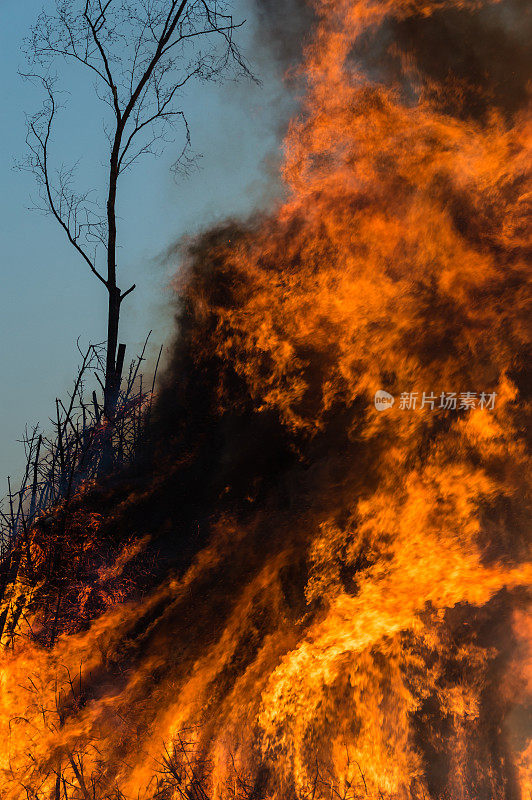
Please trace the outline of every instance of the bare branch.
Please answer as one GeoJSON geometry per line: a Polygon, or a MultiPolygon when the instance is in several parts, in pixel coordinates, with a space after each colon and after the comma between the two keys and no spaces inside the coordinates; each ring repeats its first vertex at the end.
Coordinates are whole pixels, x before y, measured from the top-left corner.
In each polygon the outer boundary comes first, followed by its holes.
{"type": "Polygon", "coordinates": [[[95,276],[107,287],[107,282],[96,268],[94,263],[79,242],[81,230],[78,224],[78,215],[81,204],[87,196],[77,197],[73,195],[67,196],[67,188],[71,173],[59,172],[59,187],[53,187],[49,163],[49,147],[52,129],[57,110],[57,104],[53,89],[53,81],[41,76],[25,75],[26,78],[36,78],[40,80],[46,91],[48,99],[42,111],[38,113],[28,120],[28,133],[26,141],[32,155],[31,159],[26,166],[34,173],[44,188],[49,212],[53,215],[65,233],[69,242],[81,256],[95,276]]]}
{"type": "Polygon", "coordinates": [[[118,98],[118,92],[110,67],[108,58],[99,36],[99,31],[101,26],[105,21],[105,12],[110,4],[110,2],[106,3],[95,23],[90,19],[89,10],[89,4],[90,0],[86,0],[85,9],[83,15],[90,29],[94,41],[101,56],[107,78],[107,82],[112,92],[115,112],[118,124],[121,122],[121,113],[118,98]]]}
{"type": "Polygon", "coordinates": [[[120,295],[120,301],[121,302],[132,292],[133,292],[136,287],[136,284],[133,284],[130,288],[120,295]]]}

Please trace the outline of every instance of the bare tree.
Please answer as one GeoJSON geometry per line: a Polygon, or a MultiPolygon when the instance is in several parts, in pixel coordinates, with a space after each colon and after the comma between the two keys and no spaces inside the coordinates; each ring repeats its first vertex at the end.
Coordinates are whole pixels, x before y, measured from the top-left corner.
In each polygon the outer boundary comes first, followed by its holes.
{"type": "Polygon", "coordinates": [[[108,313],[104,391],[104,414],[109,423],[113,421],[119,388],[125,347],[117,343],[122,302],[135,288],[134,284],[123,290],[118,285],[117,260],[117,197],[121,175],[143,155],[160,153],[176,123],[182,125],[182,143],[174,166],[176,170],[185,170],[191,165],[189,128],[184,114],[177,102],[185,86],[195,80],[206,81],[251,74],[234,38],[235,31],[245,23],[235,23],[228,3],[221,0],[56,0],[54,14],[42,12],[26,43],[30,68],[25,77],[39,81],[46,92],[42,110],[28,118],[27,142],[30,152],[24,166],[35,174],[41,189],[41,209],[52,214],[83,261],[107,291],[108,313]],[[60,103],[56,69],[58,62],[67,62],[89,71],[94,76],[96,96],[107,106],[104,126],[109,148],[109,166],[104,194],[100,204],[92,199],[92,188],[76,189],[75,168],[52,164],[51,143],[60,103]]]}

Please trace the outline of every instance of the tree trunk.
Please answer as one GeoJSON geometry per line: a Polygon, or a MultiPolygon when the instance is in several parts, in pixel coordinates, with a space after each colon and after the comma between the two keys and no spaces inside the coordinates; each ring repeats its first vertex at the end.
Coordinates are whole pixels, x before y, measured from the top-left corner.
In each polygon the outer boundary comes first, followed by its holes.
{"type": "Polygon", "coordinates": [[[121,298],[121,293],[116,281],[116,244],[117,240],[116,221],[116,201],[118,174],[118,161],[122,130],[118,126],[110,159],[109,190],[107,204],[108,234],[107,249],[108,324],[107,329],[106,364],[104,390],[104,408],[105,426],[103,436],[101,461],[99,470],[100,474],[107,474],[112,470],[113,462],[113,428],[121,376],[117,374],[116,355],[117,351],[121,298]]]}
{"type": "Polygon", "coordinates": [[[107,204],[108,235],[107,248],[107,278],[108,300],[108,319],[106,365],[104,396],[104,412],[108,422],[112,422],[116,401],[115,397],[116,371],[116,352],[117,348],[120,311],[120,291],[117,286],[116,275],[116,245],[117,241],[116,220],[116,201],[118,174],[118,159],[121,137],[120,127],[116,133],[110,160],[109,189],[107,204]]]}
{"type": "Polygon", "coordinates": [[[115,422],[116,410],[120,387],[122,368],[124,357],[125,345],[120,345],[119,349],[120,359],[120,365],[116,356],[117,349],[120,307],[120,291],[115,287],[113,291],[109,291],[108,321],[108,331],[106,361],[106,369],[104,391],[104,411],[105,425],[103,433],[102,450],[99,473],[103,475],[107,474],[112,470],[114,461],[113,455],[113,430],[115,422]]]}
{"type": "Polygon", "coordinates": [[[118,337],[120,310],[120,291],[116,286],[109,290],[107,343],[105,385],[104,392],[104,413],[108,422],[113,422],[115,411],[118,392],[116,355],[118,342],[118,337]]]}

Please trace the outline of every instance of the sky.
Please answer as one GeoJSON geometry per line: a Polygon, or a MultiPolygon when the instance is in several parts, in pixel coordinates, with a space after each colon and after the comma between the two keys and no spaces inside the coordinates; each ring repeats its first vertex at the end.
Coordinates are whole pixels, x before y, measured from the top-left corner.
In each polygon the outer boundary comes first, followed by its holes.
{"type": "MultiPolygon", "coordinates": [[[[55,220],[32,209],[37,187],[31,174],[15,169],[25,154],[25,115],[40,108],[42,94],[17,74],[26,67],[21,45],[41,9],[53,10],[53,0],[3,0],[0,11],[1,179],[0,355],[2,390],[0,397],[0,496],[4,494],[7,475],[18,476],[23,466],[23,454],[18,441],[26,425],[47,429],[57,396],[64,397],[72,383],[80,360],[76,344],[78,337],[82,347],[105,339],[106,291],[69,244],[55,220]]],[[[188,178],[176,180],[170,169],[182,139],[178,136],[159,159],[147,157],[123,177],[118,204],[119,221],[119,286],[126,288],[135,282],[138,288],[124,301],[120,340],[127,343],[127,359],[135,356],[150,329],[153,351],[170,341],[173,329],[170,278],[180,265],[164,261],[163,254],[182,234],[192,234],[228,216],[244,215],[261,206],[280,190],[275,178],[281,130],[290,102],[283,86],[281,70],[257,43],[258,25],[251,0],[235,0],[235,16],[247,20],[239,41],[262,85],[244,83],[192,85],[181,102],[191,129],[193,150],[201,155],[197,169],[188,178]]],[[[80,186],[97,188],[105,179],[106,154],[101,104],[95,99],[92,84],[80,71],[71,68],[63,73],[66,105],[59,119],[52,155],[68,164],[79,160],[80,186]]]]}

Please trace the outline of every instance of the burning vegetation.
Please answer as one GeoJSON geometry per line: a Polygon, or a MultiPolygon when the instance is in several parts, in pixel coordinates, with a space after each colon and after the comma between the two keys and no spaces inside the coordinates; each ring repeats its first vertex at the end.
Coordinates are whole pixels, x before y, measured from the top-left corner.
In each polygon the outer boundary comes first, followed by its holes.
{"type": "Polygon", "coordinates": [[[492,4],[420,0],[313,0],[316,22],[298,74],[305,96],[285,139],[285,199],[269,214],[218,228],[180,246],[178,336],[151,419],[151,445],[135,466],[79,491],[68,510],[34,526],[4,603],[8,646],[2,653],[0,796],[6,800],[175,800],[333,800],[529,800],[531,792],[530,452],[530,307],[529,282],[530,126],[526,49],[532,32],[528,4],[515,0],[492,4]],[[381,412],[373,403],[378,389],[391,393],[396,403],[381,412]]]}

